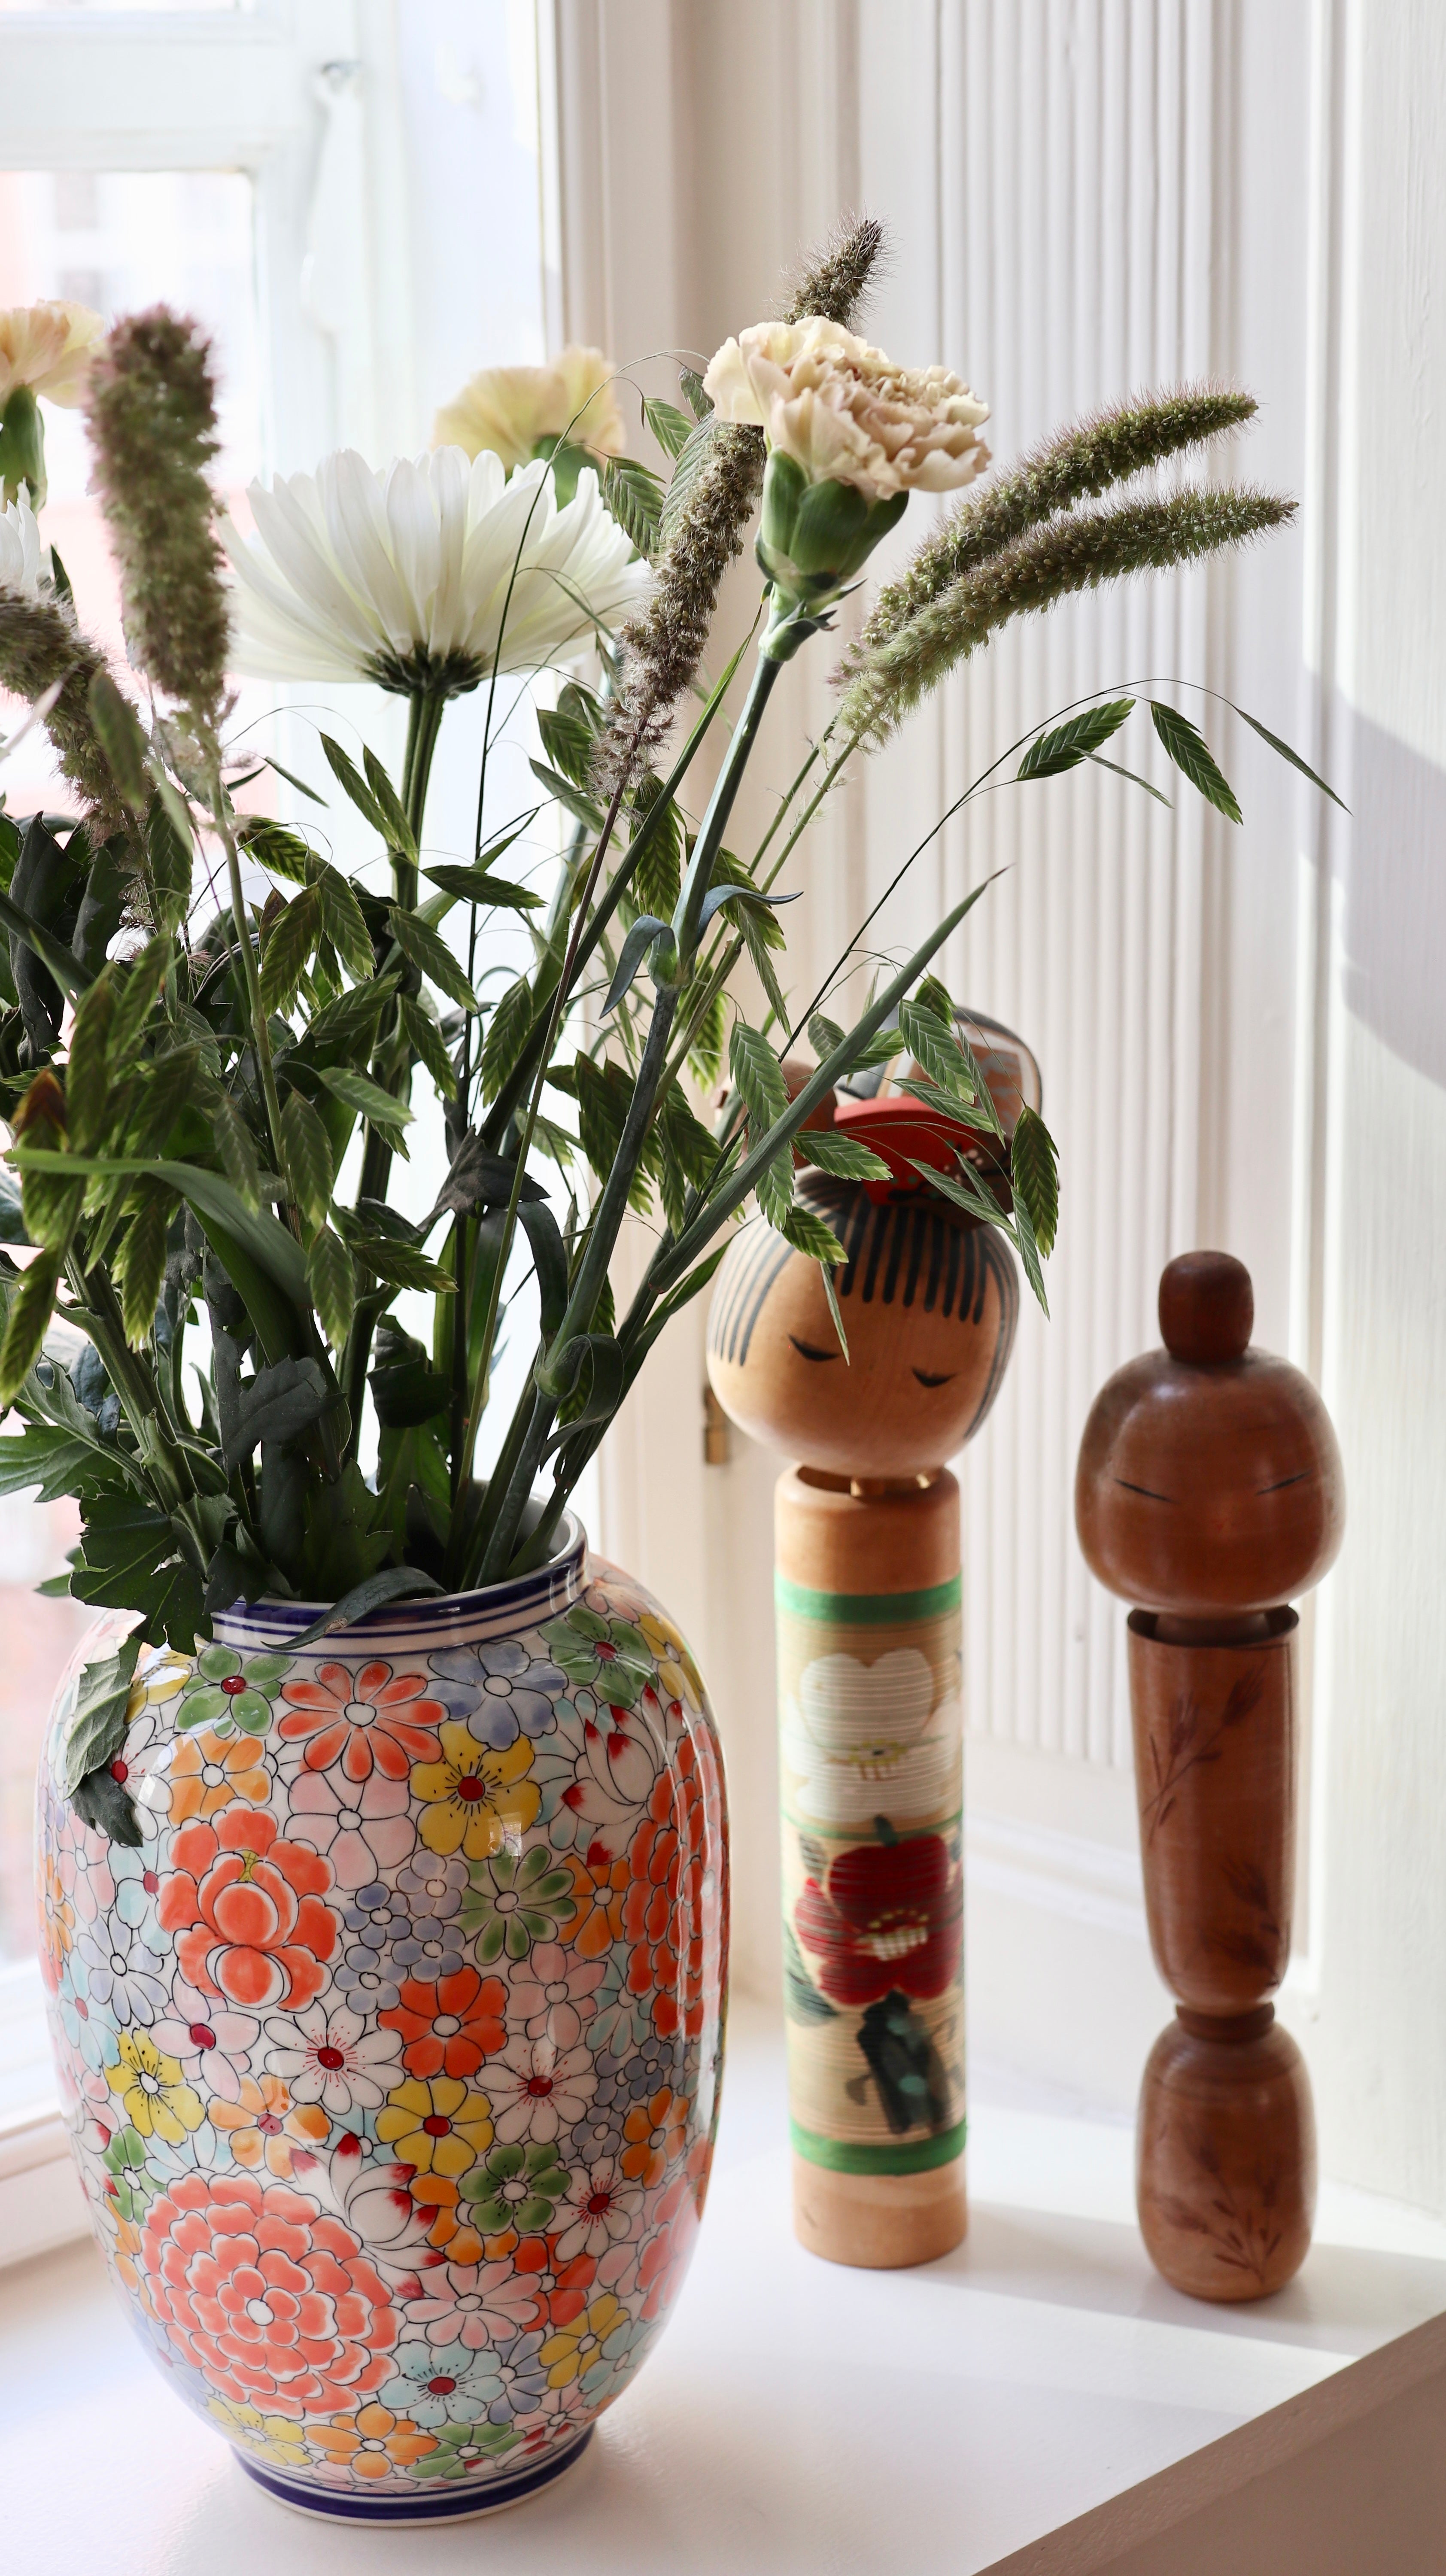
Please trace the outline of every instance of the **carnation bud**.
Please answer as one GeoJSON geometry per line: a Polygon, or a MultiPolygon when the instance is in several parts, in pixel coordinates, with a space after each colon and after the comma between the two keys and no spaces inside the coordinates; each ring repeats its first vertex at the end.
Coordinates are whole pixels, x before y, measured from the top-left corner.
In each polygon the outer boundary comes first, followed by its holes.
{"type": "Polygon", "coordinates": [[[22,486],[28,487],[31,506],[38,510],[47,496],[43,419],[35,395],[27,384],[15,386],[0,412],[0,505],[17,501],[22,486]]]}

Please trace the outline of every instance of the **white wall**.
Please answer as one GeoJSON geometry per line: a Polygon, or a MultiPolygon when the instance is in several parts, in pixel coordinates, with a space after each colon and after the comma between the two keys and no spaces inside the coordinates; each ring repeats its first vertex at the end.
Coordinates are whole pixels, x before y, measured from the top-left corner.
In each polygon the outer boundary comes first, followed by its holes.
{"type": "MultiPolygon", "coordinates": [[[[1297,1960],[1284,2008],[1311,2053],[1327,2168],[1437,2208],[1446,2204],[1440,2133],[1446,2102],[1446,1895],[1436,1853],[1446,1774],[1435,1550],[1441,1510],[1446,1042],[1441,1014],[1442,645],[1434,631],[1439,469],[1446,18],[1425,0],[787,0],[556,0],[557,56],[573,202],[563,226],[558,327],[611,331],[614,354],[715,341],[768,308],[779,268],[846,203],[886,219],[895,249],[869,328],[901,358],[944,357],[990,398],[1000,459],[1087,405],[1183,375],[1228,374],[1262,398],[1256,430],[1219,468],[1302,494],[1300,525],[1241,564],[1079,604],[1007,638],[824,820],[807,873],[806,957],[824,962],[949,795],[1023,725],[1097,682],[1175,674],[1225,691],[1324,765],[1356,811],[1343,823],[1219,706],[1202,718],[1247,813],[1236,832],[1180,793],[1173,819],[1094,774],[1005,799],[947,837],[887,921],[901,941],[992,866],[1008,864],[950,963],[956,988],[1019,1025],[1040,1053],[1065,1183],[1052,1324],[1027,1320],[1006,1392],[965,1471],[971,1909],[970,2016],[975,2051],[1126,2113],[1146,2048],[1170,2010],[1143,1941],[1119,1606],[1087,1581],[1069,1525],[1073,1456],[1089,1399],[1113,1366],[1153,1340],[1158,1269],[1189,1244],[1225,1243],[1254,1270],[1259,1337],[1321,1378],[1343,1437],[1352,1509],[1345,1557],[1306,1622],[1308,1814],[1297,1960]]],[[[766,1988],[776,1975],[769,1497],[774,1464],[736,1439],[732,1466],[701,1468],[701,1320],[679,1330],[610,1447],[605,1537],[658,1588],[695,1636],[724,1720],[735,1800],[740,1976],[766,1988]]],[[[781,778],[796,725],[826,705],[821,655],[773,724],[781,778]]]]}

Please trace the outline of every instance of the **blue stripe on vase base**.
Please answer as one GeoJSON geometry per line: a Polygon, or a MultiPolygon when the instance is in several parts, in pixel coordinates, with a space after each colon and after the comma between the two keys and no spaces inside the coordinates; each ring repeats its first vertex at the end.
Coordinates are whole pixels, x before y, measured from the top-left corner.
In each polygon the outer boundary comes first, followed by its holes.
{"type": "Polygon", "coordinates": [[[578,2461],[595,2429],[589,2424],[572,2443],[530,2468],[496,2474],[394,2498],[348,2492],[295,2483],[238,2451],[235,2455],[244,2472],[271,2495],[293,2509],[317,2518],[374,2526],[471,2520],[523,2501],[550,2484],[578,2461]]]}

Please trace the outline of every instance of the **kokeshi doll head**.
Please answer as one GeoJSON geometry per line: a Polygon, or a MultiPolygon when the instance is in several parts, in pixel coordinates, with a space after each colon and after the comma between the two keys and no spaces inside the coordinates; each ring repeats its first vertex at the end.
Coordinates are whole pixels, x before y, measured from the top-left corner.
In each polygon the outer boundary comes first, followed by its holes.
{"type": "Polygon", "coordinates": [[[710,1312],[707,1373],[718,1399],[740,1428],[803,1464],[857,1480],[907,1477],[939,1469],[979,1427],[995,1398],[1012,1348],[1020,1297],[1013,1260],[1000,1234],[920,1188],[896,1191],[813,1174],[797,1183],[796,1197],[833,1227],[848,1257],[835,1282],[850,1358],[839,1347],[819,1266],[756,1217],[743,1228],[719,1270],[710,1312]]]}
{"type": "Polygon", "coordinates": [[[1075,1495],[1077,1529],[1085,1559],[1102,1583],[1142,1608],[1203,1618],[1258,1612],[1280,1606],[1317,1583],[1336,1559],[1344,1527],[1344,1481],[1330,1416],[1310,1381],[1289,1363],[1250,1347],[1254,1297],[1248,1271],[1228,1254],[1202,1251],[1179,1257],[1162,1273],[1158,1312],[1165,1346],[1131,1362],[1110,1378],[1093,1405],[1080,1446],[1075,1495]]]}

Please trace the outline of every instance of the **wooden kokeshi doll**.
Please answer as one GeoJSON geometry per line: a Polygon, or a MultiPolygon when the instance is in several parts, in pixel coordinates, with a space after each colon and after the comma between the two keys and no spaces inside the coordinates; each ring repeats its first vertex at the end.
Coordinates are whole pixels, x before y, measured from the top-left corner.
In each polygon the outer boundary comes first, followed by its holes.
{"type": "Polygon", "coordinates": [[[743,1229],[719,1272],[710,1313],[708,1371],[718,1401],[745,1431],[801,1461],[776,1487],[776,1544],[785,1966],[796,2233],[807,2248],[838,2262],[875,2267],[914,2265],[951,2249],[965,2233],[959,1486],[943,1464],[982,1424],[1003,1378],[1019,1312],[1016,1268],[1001,1236],[921,1187],[907,1157],[945,1161],[970,1140],[905,1101],[839,1101],[837,1123],[881,1152],[895,1178],[860,1185],[801,1171],[796,1196],[830,1223],[848,1255],[835,1283],[850,1354],[842,1357],[818,1267],[757,1219],[743,1229]]]}
{"type": "Polygon", "coordinates": [[[1286,1602],[1318,1582],[1337,1556],[1344,1523],[1343,1475],[1332,1424],[1311,1383],[1290,1364],[1249,1347],[1254,1303],[1248,1271],[1227,1254],[1200,1252],[1172,1261],[1162,1275],[1158,1313],[1165,1346],[1123,1367],[1100,1393],[1085,1428],[1076,1481],[1076,1521],[1085,1558],[1101,1581],[1133,1603],[1127,1642],[1148,1925],[1156,1966],[1178,2000],[1176,2019],[1156,2043],[1144,2072],[1137,2140],[1137,2202],[1148,2253],[1168,2281],[1195,2296],[1229,2302],[1265,2296],[1292,2278],[1309,2246],[1316,2192],[1314,2120],[1306,2064],[1271,2003],[1288,1965],[1293,1897],[1297,1739],[1296,1614],[1286,1602]]]}

